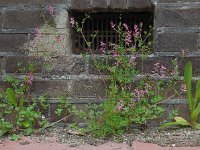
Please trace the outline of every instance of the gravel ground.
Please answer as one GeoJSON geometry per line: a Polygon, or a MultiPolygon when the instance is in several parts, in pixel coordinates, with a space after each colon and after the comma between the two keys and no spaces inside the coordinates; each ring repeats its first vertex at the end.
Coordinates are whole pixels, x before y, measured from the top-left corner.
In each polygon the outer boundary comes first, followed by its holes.
{"type": "Polygon", "coordinates": [[[137,140],[143,142],[148,143],[152,143],[157,144],[161,146],[170,146],[175,147],[196,146],[200,146],[200,130],[196,130],[191,128],[182,128],[177,129],[173,128],[175,129],[158,130],[158,129],[151,130],[147,130],[137,135],[137,140]]]}
{"type": "MultiPolygon", "coordinates": [[[[138,141],[146,143],[150,143],[157,144],[164,147],[185,147],[189,146],[193,147],[196,146],[200,146],[200,130],[196,130],[191,128],[177,128],[179,129],[174,128],[162,130],[158,129],[149,129],[144,131],[138,130],[133,130],[131,134],[126,134],[122,136],[115,137],[108,139],[98,139],[94,138],[90,135],[80,135],[77,131],[73,131],[68,129],[64,129],[60,127],[55,127],[57,128],[51,128],[44,131],[43,130],[43,134],[35,134],[28,137],[38,143],[43,142],[51,142],[49,137],[55,137],[56,142],[61,143],[65,143],[69,145],[70,147],[74,147],[85,144],[95,145],[100,145],[105,143],[109,141],[113,141],[119,143],[121,142],[126,143],[129,145],[134,141],[138,141]]],[[[1,143],[6,139],[0,139],[0,143],[1,143]]],[[[19,143],[22,144],[29,144],[27,143],[19,143]]]]}

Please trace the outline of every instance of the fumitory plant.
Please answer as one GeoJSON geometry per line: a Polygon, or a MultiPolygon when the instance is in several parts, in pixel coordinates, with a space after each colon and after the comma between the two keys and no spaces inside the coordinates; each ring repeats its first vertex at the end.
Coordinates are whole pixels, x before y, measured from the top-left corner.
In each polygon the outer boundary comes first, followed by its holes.
{"type": "MultiPolygon", "coordinates": [[[[134,124],[143,125],[147,125],[149,120],[159,118],[162,114],[164,112],[164,108],[159,105],[163,98],[160,91],[160,84],[155,81],[151,80],[148,76],[144,78],[138,78],[139,73],[140,73],[136,66],[138,62],[136,61],[141,58],[143,59],[152,52],[152,42],[147,40],[151,35],[152,27],[148,32],[143,30],[143,23],[137,24],[130,28],[126,23],[122,23],[121,21],[117,24],[111,21],[110,25],[114,31],[118,34],[119,39],[118,43],[104,43],[104,41],[100,41],[100,52],[109,59],[94,60],[94,66],[96,69],[106,71],[109,75],[108,79],[109,83],[107,90],[107,99],[101,104],[99,109],[92,110],[93,113],[89,113],[91,117],[86,119],[87,125],[87,130],[91,132],[96,136],[103,137],[122,134],[126,132],[131,129],[134,124]]],[[[92,41],[88,41],[85,37],[82,29],[86,20],[90,17],[87,14],[86,17],[81,23],[81,25],[75,21],[75,18],[70,18],[70,22],[72,27],[83,36],[83,37],[89,48],[92,41]]],[[[167,73],[166,68],[160,64],[157,64],[157,72],[153,72],[160,77],[164,77],[167,73]]],[[[98,32],[91,36],[94,39],[98,32]]],[[[93,55],[91,49],[89,54],[93,55]]]]}

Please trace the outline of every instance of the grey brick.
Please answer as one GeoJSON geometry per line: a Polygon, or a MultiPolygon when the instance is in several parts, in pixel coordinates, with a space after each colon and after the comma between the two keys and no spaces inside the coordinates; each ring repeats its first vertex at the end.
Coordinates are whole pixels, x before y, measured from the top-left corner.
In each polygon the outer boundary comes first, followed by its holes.
{"type": "Polygon", "coordinates": [[[104,9],[108,8],[107,0],[100,0],[102,1],[98,0],[93,0],[91,1],[92,5],[92,9],[104,9]]]}
{"type": "Polygon", "coordinates": [[[171,2],[176,3],[190,2],[199,2],[199,0],[157,0],[159,4],[160,3],[173,3],[171,2]]]}
{"type": "Polygon", "coordinates": [[[0,57],[0,77],[4,72],[4,62],[3,58],[0,57]]]}
{"type": "Polygon", "coordinates": [[[127,7],[127,5],[126,0],[111,0],[109,6],[109,8],[116,9],[126,9],[127,7]]]}
{"type": "Polygon", "coordinates": [[[43,62],[41,58],[30,57],[26,56],[12,56],[5,58],[5,72],[8,73],[27,73],[30,71],[28,70],[29,64],[33,64],[34,66],[34,71],[35,69],[34,73],[41,73],[42,71],[43,66],[43,62]],[[18,63],[21,63],[21,69],[23,68],[25,69],[24,72],[21,72],[18,68],[18,63]]]}
{"type": "Polygon", "coordinates": [[[43,11],[39,10],[7,10],[5,13],[5,21],[3,25],[3,28],[6,29],[19,29],[34,28],[40,26],[44,24],[44,19],[40,16],[43,14],[47,14],[43,11]]]}
{"type": "Polygon", "coordinates": [[[200,13],[200,8],[190,8],[190,7],[182,9],[176,8],[175,9],[169,8],[157,7],[155,13],[155,26],[156,28],[161,27],[178,27],[176,28],[185,27],[200,27],[200,18],[199,11],[200,13]]]}
{"type": "Polygon", "coordinates": [[[83,10],[90,9],[91,8],[90,1],[91,0],[71,0],[71,8],[69,9],[76,10],[83,10]]]}
{"type": "Polygon", "coordinates": [[[28,42],[28,38],[27,34],[0,34],[0,52],[20,52],[20,53],[25,51],[27,48],[26,43],[28,42]]]}
{"type": "Polygon", "coordinates": [[[197,43],[198,39],[198,35],[194,33],[158,33],[157,36],[156,40],[155,38],[156,44],[155,42],[156,51],[167,52],[180,52],[182,48],[183,49],[190,51],[197,51],[198,49],[198,45],[197,43]]]}
{"type": "Polygon", "coordinates": [[[153,9],[153,5],[151,4],[151,0],[127,0],[127,4],[129,9],[133,9],[144,10],[153,9]]]}
{"type": "Polygon", "coordinates": [[[3,15],[0,9],[0,30],[2,28],[3,22],[3,15]]]}
{"type": "Polygon", "coordinates": [[[56,4],[65,4],[69,2],[69,0],[1,0],[0,5],[15,5],[13,6],[20,5],[41,5],[56,4]]]}
{"type": "Polygon", "coordinates": [[[53,75],[78,75],[84,72],[85,72],[85,67],[83,59],[79,57],[73,56],[62,56],[51,60],[49,63],[51,65],[51,69],[50,73],[53,75]]]}
{"type": "Polygon", "coordinates": [[[31,88],[32,93],[34,96],[38,96],[46,93],[49,99],[50,98],[58,98],[61,96],[67,95],[65,94],[69,92],[67,91],[68,87],[68,83],[67,81],[47,80],[43,81],[45,80],[38,81],[40,80],[35,80],[37,81],[33,81],[33,84],[31,88]]]}
{"type": "Polygon", "coordinates": [[[95,98],[99,99],[107,97],[106,96],[106,89],[104,83],[101,79],[82,79],[78,80],[73,80],[70,86],[71,88],[69,93],[71,97],[78,98],[95,98]]]}

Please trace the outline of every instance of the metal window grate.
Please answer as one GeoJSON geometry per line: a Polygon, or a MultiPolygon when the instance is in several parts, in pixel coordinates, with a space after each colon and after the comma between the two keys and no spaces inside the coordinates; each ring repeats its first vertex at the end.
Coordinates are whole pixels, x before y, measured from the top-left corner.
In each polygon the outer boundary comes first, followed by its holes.
{"type": "MultiPolygon", "coordinates": [[[[124,14],[118,13],[112,13],[108,12],[106,13],[94,13],[90,14],[90,19],[87,19],[85,23],[83,28],[83,32],[87,41],[91,41],[91,34],[94,34],[97,30],[97,34],[96,37],[92,43],[91,47],[93,52],[97,54],[101,52],[99,52],[100,41],[102,41],[105,43],[111,42],[113,43],[117,43],[118,41],[118,35],[111,27],[110,22],[112,21],[116,24],[118,24],[120,20],[120,15],[121,17],[121,22],[126,23],[130,27],[133,29],[134,24],[139,24],[141,21],[143,24],[143,30],[147,30],[151,24],[152,27],[153,23],[153,17],[152,13],[148,12],[140,13],[122,13],[124,14]]],[[[74,31],[73,36],[73,53],[76,54],[87,52],[88,48],[86,43],[85,43],[83,38],[81,34],[74,31]]],[[[85,15],[84,13],[72,13],[72,15],[80,24],[85,15]]]]}

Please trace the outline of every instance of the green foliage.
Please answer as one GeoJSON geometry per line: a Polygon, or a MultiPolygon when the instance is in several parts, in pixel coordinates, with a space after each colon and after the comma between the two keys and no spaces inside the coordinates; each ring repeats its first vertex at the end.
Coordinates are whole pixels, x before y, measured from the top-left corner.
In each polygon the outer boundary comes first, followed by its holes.
{"type": "Polygon", "coordinates": [[[1,137],[9,132],[10,132],[13,127],[13,125],[11,123],[7,122],[6,122],[2,119],[0,119],[0,137],[1,137]]]}
{"type": "Polygon", "coordinates": [[[69,99],[68,100],[66,96],[61,96],[63,97],[60,97],[58,106],[57,107],[56,112],[55,110],[56,115],[61,116],[67,116],[69,114],[70,104],[71,106],[71,101],[69,99]]]}
{"type": "Polygon", "coordinates": [[[17,133],[21,131],[23,131],[24,136],[25,135],[30,135],[34,130],[36,128],[42,127],[43,123],[42,116],[42,114],[48,106],[48,104],[46,100],[46,96],[41,96],[37,98],[33,98],[31,95],[30,90],[32,84],[33,78],[32,73],[27,74],[29,75],[25,75],[23,79],[17,79],[16,77],[12,76],[7,76],[6,75],[5,80],[9,85],[6,89],[2,88],[0,91],[0,118],[2,118],[0,121],[0,136],[2,136],[8,133],[17,133]]]}
{"type": "MultiPolygon", "coordinates": [[[[109,85],[107,89],[107,99],[101,104],[97,108],[89,107],[88,110],[88,114],[81,111],[76,111],[76,114],[87,122],[87,131],[98,137],[105,137],[115,135],[120,135],[126,132],[131,129],[134,124],[143,125],[147,125],[149,120],[155,119],[160,117],[164,113],[164,108],[159,105],[163,98],[161,94],[161,84],[157,84],[148,77],[141,79],[137,79],[139,72],[136,67],[137,61],[137,56],[140,55],[142,59],[142,62],[152,51],[152,43],[154,42],[147,41],[148,37],[151,36],[152,27],[148,32],[143,30],[142,24],[134,26],[134,31],[131,31],[129,27],[124,23],[120,22],[118,25],[111,23],[113,30],[115,30],[119,37],[118,43],[101,43],[100,50],[103,54],[108,54],[108,60],[102,59],[98,60],[94,59],[94,67],[99,71],[103,71],[109,73],[109,85]],[[111,51],[107,50],[111,48],[111,51]]],[[[87,18],[89,18],[87,15],[86,18],[82,21],[81,25],[74,21],[74,17],[70,19],[71,24],[83,37],[83,38],[87,44],[88,42],[85,37],[82,29],[87,18]]],[[[91,41],[89,41],[88,46],[90,50],[91,41]]],[[[143,71],[143,62],[142,63],[142,73],[143,71]]],[[[92,49],[91,51],[90,55],[92,55],[92,49]]],[[[94,36],[92,39],[96,37],[94,36]]]]}
{"type": "MultiPolygon", "coordinates": [[[[72,109],[71,108],[71,101],[66,97],[68,96],[61,96],[59,100],[59,103],[55,111],[55,114],[59,117],[66,117],[70,115],[72,109]]],[[[67,123],[66,119],[64,119],[64,123],[65,123],[64,127],[66,127],[66,123],[67,123]]]]}
{"type": "Polygon", "coordinates": [[[18,141],[20,138],[20,136],[16,134],[12,134],[10,137],[10,140],[13,141],[18,141]]]}
{"type": "Polygon", "coordinates": [[[180,117],[176,117],[174,118],[175,122],[170,122],[162,125],[162,127],[166,127],[174,125],[191,126],[193,128],[200,129],[200,124],[196,122],[199,116],[200,110],[200,100],[199,102],[200,94],[200,80],[198,80],[196,87],[196,89],[195,96],[192,96],[192,63],[190,62],[188,62],[185,67],[184,76],[184,78],[186,86],[186,90],[187,102],[188,107],[190,110],[190,121],[186,121],[184,118],[180,117]]]}

